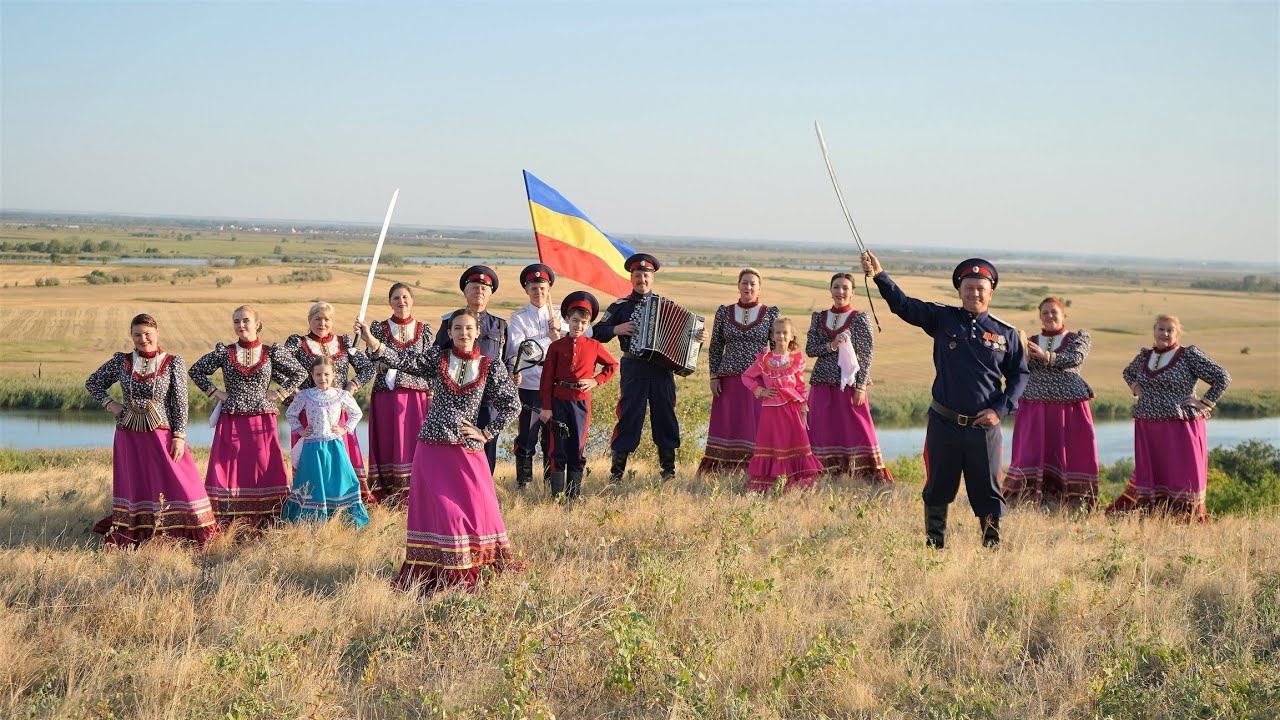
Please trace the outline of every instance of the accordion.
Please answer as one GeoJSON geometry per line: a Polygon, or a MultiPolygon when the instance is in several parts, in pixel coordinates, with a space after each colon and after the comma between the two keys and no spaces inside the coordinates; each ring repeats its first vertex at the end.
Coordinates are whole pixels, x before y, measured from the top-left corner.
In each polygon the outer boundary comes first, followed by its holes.
{"type": "Polygon", "coordinates": [[[686,310],[670,299],[656,295],[650,295],[637,304],[631,319],[636,325],[627,350],[628,354],[648,361],[682,376],[688,376],[694,372],[701,343],[695,339],[696,334],[705,327],[705,319],[686,310]]]}

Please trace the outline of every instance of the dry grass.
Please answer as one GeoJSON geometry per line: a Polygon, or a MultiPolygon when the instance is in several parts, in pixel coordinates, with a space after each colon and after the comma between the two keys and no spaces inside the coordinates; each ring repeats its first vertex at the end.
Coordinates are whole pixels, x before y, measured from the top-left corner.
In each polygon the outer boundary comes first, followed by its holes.
{"type": "Polygon", "coordinates": [[[387,586],[402,557],[404,513],[375,509],[363,533],[338,525],[284,528],[244,543],[220,542],[202,555],[158,542],[135,552],[102,551],[84,529],[108,508],[110,465],[105,451],[47,455],[40,471],[0,474],[0,716],[20,718],[389,718],[412,717],[710,718],[935,717],[939,718],[1274,717],[1280,700],[1280,525],[1274,516],[1224,518],[1204,527],[1018,512],[1007,521],[1007,543],[996,553],[979,548],[976,523],[961,504],[953,508],[952,547],[940,554],[921,548],[918,489],[908,484],[880,497],[848,485],[766,499],[685,477],[661,488],[649,484],[647,467],[618,488],[600,488],[601,466],[588,481],[589,498],[571,510],[509,491],[510,476],[498,477],[508,528],[527,570],[499,578],[477,594],[445,593],[420,602],[387,586]]]}
{"type": "MultiPolygon", "coordinates": [[[[365,267],[330,266],[333,276],[330,281],[301,284],[267,284],[267,278],[288,274],[293,265],[217,268],[213,274],[171,285],[167,281],[91,286],[82,279],[92,266],[3,265],[0,274],[19,286],[0,289],[0,342],[7,350],[0,362],[0,374],[31,376],[41,364],[45,375],[85,377],[111,352],[128,348],[127,322],[137,312],[149,311],[161,321],[163,345],[193,361],[219,341],[232,340],[229,318],[234,306],[248,301],[261,307],[267,341],[282,341],[289,333],[304,331],[306,307],[318,297],[337,305],[339,329],[348,330],[359,304],[365,267]],[[60,277],[59,287],[34,288],[35,278],[60,277]],[[215,288],[214,275],[231,275],[232,284],[215,288]]],[[[1068,324],[1093,330],[1095,345],[1084,372],[1096,390],[1122,390],[1121,370],[1141,346],[1150,344],[1149,327],[1157,312],[1179,313],[1186,328],[1184,342],[1198,344],[1230,369],[1237,389],[1280,388],[1280,299],[1276,296],[1163,288],[1145,289],[1103,280],[1009,275],[996,297],[1019,298],[1042,286],[1072,299],[1068,324]]],[[[878,336],[873,376],[887,390],[927,387],[932,378],[929,338],[889,314],[877,295],[876,302],[884,332],[878,336]]],[[[457,274],[467,261],[462,257],[456,266],[411,266],[381,270],[371,306],[372,318],[387,315],[383,294],[392,281],[419,282],[417,316],[437,326],[441,314],[458,306],[457,274]]],[[[710,317],[717,305],[734,300],[735,268],[679,267],[659,276],[658,289],[710,317]]],[[[825,273],[780,270],[768,271],[763,297],[807,325],[808,312],[828,305],[825,273]]],[[[904,276],[897,279],[908,292],[928,300],[954,302],[954,294],[945,278],[904,276]]],[[[526,302],[517,280],[518,266],[500,266],[501,288],[493,304],[495,312],[506,315],[526,302]]],[[[1033,310],[996,310],[998,315],[1032,333],[1039,327],[1033,310]]],[[[557,283],[556,297],[581,286],[567,280],[557,283]]],[[[113,272],[173,272],[153,268],[127,269],[110,265],[113,272]]]]}

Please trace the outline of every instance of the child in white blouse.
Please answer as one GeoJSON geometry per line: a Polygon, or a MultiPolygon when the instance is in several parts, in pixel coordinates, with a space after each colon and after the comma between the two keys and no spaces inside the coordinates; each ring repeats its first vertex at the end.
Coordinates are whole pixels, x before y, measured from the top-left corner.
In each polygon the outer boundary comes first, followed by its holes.
{"type": "Polygon", "coordinates": [[[363,527],[370,520],[360,497],[359,480],[354,471],[343,439],[345,434],[354,431],[363,414],[350,393],[332,386],[335,373],[334,363],[327,357],[319,357],[311,368],[311,376],[314,387],[299,391],[286,414],[292,429],[302,437],[291,449],[295,472],[291,491],[282,512],[284,520],[316,519],[323,520],[343,513],[358,527],[363,527]],[[347,417],[345,426],[340,422],[344,410],[347,417]]]}

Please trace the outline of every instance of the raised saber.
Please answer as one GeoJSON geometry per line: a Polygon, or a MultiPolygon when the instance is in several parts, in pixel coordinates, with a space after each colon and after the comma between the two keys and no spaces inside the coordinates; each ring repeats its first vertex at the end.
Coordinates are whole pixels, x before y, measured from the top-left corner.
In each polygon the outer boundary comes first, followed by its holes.
{"type": "Polygon", "coordinates": [[[396,202],[398,198],[399,188],[394,191],[390,201],[372,259],[357,319],[363,323],[365,319],[376,271],[396,202]]]}
{"type": "MultiPolygon", "coordinates": [[[[823,158],[838,201],[861,256],[869,252],[861,238],[855,222],[849,210],[841,189],[820,124],[816,120],[814,125],[823,158]]],[[[872,301],[869,287],[870,271],[865,273],[868,282],[864,282],[869,307],[878,331],[882,331],[872,301]]]]}

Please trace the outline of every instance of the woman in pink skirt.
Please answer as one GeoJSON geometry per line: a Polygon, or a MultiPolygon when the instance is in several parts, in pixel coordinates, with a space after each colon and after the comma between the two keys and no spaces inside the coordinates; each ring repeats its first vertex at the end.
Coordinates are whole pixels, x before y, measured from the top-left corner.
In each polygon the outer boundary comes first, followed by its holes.
{"type": "Polygon", "coordinates": [[[784,317],[774,321],[771,333],[772,350],[760,354],[755,361],[741,376],[741,382],[762,404],[752,457],[749,462],[747,490],[766,492],[776,487],[781,490],[811,486],[823,468],[811,451],[804,420],[808,410],[804,378],[805,360],[799,348],[792,321],[784,317]]]}
{"type": "Polygon", "coordinates": [[[117,418],[113,452],[113,491],[112,514],[95,525],[93,530],[104,535],[104,543],[117,546],[133,546],[154,536],[168,536],[202,545],[218,531],[211,505],[185,440],[188,417],[187,377],[182,357],[164,352],[159,345],[158,325],[152,316],[140,313],[129,323],[134,349],[128,353],[116,353],[86,380],[85,386],[92,397],[117,418]],[[112,400],[107,389],[117,382],[121,387],[123,403],[112,400]]]}
{"type": "Polygon", "coordinates": [[[778,308],[759,303],[759,292],[762,281],[759,272],[751,268],[743,268],[738,275],[739,300],[734,304],[720,306],[716,311],[708,352],[712,402],[706,449],[698,470],[699,474],[743,471],[752,455],[761,404],[742,383],[742,374],[769,345],[771,328],[778,315],[778,308]]]}
{"type": "MultiPolygon", "coordinates": [[[[292,334],[286,339],[285,348],[301,365],[307,372],[301,388],[314,387],[310,374],[311,368],[317,358],[323,356],[331,359],[335,367],[335,386],[354,395],[375,376],[375,367],[364,352],[354,349],[354,338],[333,334],[333,321],[334,309],[331,304],[321,301],[313,304],[308,311],[309,332],[305,335],[292,334]],[[349,377],[353,368],[356,376],[349,377]]],[[[360,483],[362,501],[367,505],[375,504],[375,499],[369,490],[367,473],[362,450],[357,435],[353,433],[345,433],[344,439],[349,457],[360,483]]],[[[296,445],[299,440],[297,434],[291,432],[291,445],[296,445]]],[[[304,426],[306,422],[305,416],[301,419],[304,426]]]]}
{"type": "Polygon", "coordinates": [[[1106,510],[1108,515],[1133,511],[1156,512],[1194,521],[1207,521],[1205,502],[1208,466],[1207,421],[1216,403],[1230,385],[1230,374],[1196,346],[1181,347],[1178,343],[1181,329],[1178,317],[1160,314],[1154,325],[1154,347],[1142,349],[1122,374],[1137,399],[1132,414],[1135,421],[1135,469],[1126,490],[1106,510]],[[1195,395],[1195,385],[1201,379],[1210,385],[1202,400],[1195,395]]]}
{"type": "Polygon", "coordinates": [[[398,370],[407,371],[425,379],[432,387],[433,399],[419,433],[410,482],[406,559],[394,583],[401,588],[417,587],[423,594],[455,585],[474,587],[485,571],[495,573],[518,568],[511,551],[484,448],[520,411],[516,386],[501,359],[481,355],[477,346],[478,316],[464,308],[454,313],[446,323],[453,348],[446,351],[431,347],[422,352],[397,349],[374,338],[366,326],[357,321],[356,328],[370,350],[371,356],[398,370]],[[481,406],[486,403],[494,410],[485,426],[477,426],[481,406]]]}
{"type": "Polygon", "coordinates": [[[277,409],[275,404],[298,390],[306,374],[301,364],[280,345],[263,345],[258,336],[262,326],[254,307],[242,305],[233,312],[232,321],[237,340],[230,346],[220,343],[191,366],[188,374],[200,389],[220,404],[205,480],[205,485],[220,528],[241,519],[250,527],[259,528],[272,524],[278,515],[290,485],[287,468],[277,435],[277,409]],[[209,377],[221,369],[225,390],[218,390],[209,377]],[[275,392],[268,393],[272,380],[279,386],[275,392]]]}
{"type": "Polygon", "coordinates": [[[837,475],[847,474],[875,483],[891,483],[893,479],[883,460],[869,406],[868,391],[874,344],[870,322],[865,314],[853,309],[851,305],[854,285],[853,274],[838,273],[832,276],[829,287],[833,304],[830,309],[813,313],[807,336],[806,354],[817,359],[811,377],[809,438],[815,455],[829,473],[837,475]],[[859,365],[852,386],[843,386],[838,359],[840,346],[850,342],[859,365]]]}
{"type": "Polygon", "coordinates": [[[1017,409],[1013,436],[1012,461],[1004,479],[1003,492],[1009,505],[1026,502],[1075,509],[1091,510],[1096,506],[1098,486],[1098,459],[1094,425],[1089,402],[1095,394],[1080,374],[1080,368],[1090,350],[1090,336],[1086,330],[1067,331],[1065,327],[1065,306],[1058,297],[1044,298],[1038,307],[1043,330],[1028,339],[1027,348],[1030,377],[1017,409]]]}
{"type": "MultiPolygon", "coordinates": [[[[377,363],[377,372],[371,392],[369,436],[369,484],[371,492],[380,503],[398,504],[408,490],[417,438],[431,400],[431,386],[422,378],[407,372],[389,369],[385,363],[377,363]]],[[[415,320],[412,314],[414,300],[410,286],[396,282],[389,290],[389,303],[393,314],[388,320],[370,324],[370,332],[379,342],[388,343],[397,350],[409,350],[421,353],[431,346],[434,335],[428,324],[415,320]]]]}

